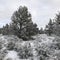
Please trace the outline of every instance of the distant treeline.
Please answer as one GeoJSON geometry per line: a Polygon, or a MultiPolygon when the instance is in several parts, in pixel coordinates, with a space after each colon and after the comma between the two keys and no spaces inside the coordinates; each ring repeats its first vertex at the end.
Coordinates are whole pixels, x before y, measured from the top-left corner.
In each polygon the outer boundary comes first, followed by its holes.
{"type": "Polygon", "coordinates": [[[49,35],[54,34],[58,35],[59,37],[60,33],[60,13],[56,14],[56,17],[52,20],[51,18],[48,24],[46,26],[44,30],[43,29],[42,27],[39,31],[39,28],[38,28],[36,23],[33,23],[31,14],[30,13],[28,10],[29,9],[25,6],[22,7],[21,5],[18,10],[14,12],[11,18],[11,23],[9,24],[7,24],[1,28],[0,29],[0,33],[4,35],[14,35],[18,36],[18,37],[23,39],[24,40],[34,39],[30,36],[32,36],[38,34],[44,34],[44,33],[49,35]]]}

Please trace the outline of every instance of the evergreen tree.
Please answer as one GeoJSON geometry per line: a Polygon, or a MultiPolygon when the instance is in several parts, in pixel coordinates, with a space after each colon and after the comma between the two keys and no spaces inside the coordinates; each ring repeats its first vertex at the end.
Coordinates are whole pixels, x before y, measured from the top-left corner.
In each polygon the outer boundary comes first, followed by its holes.
{"type": "Polygon", "coordinates": [[[55,18],[56,24],[60,24],[60,13],[58,14],[56,14],[56,20],[55,18]]]}
{"type": "Polygon", "coordinates": [[[46,30],[45,28],[46,32],[47,33],[50,35],[53,33],[53,23],[51,19],[50,20],[48,24],[47,26],[46,24],[46,30]]]}
{"type": "Polygon", "coordinates": [[[54,28],[53,31],[54,29],[54,34],[58,35],[59,37],[60,35],[60,13],[59,13],[57,14],[56,15],[56,19],[55,17],[54,21],[55,19],[54,28]]]}
{"type": "Polygon", "coordinates": [[[44,30],[44,33],[47,34],[48,34],[48,26],[47,24],[44,30]]]}
{"type": "Polygon", "coordinates": [[[29,38],[30,36],[35,34],[36,33],[37,34],[38,33],[38,29],[36,24],[33,24],[32,20],[31,15],[28,11],[27,7],[23,6],[25,7],[20,6],[18,10],[14,12],[14,14],[12,16],[12,24],[14,25],[13,30],[15,30],[15,35],[16,35],[20,38],[21,38],[25,40],[29,38]]]}
{"type": "Polygon", "coordinates": [[[0,28],[0,34],[2,34],[2,28],[0,28]]]}
{"type": "Polygon", "coordinates": [[[2,32],[3,35],[8,35],[9,33],[8,34],[9,30],[9,25],[7,23],[4,27],[3,25],[2,32]]]}
{"type": "Polygon", "coordinates": [[[51,19],[50,20],[48,24],[48,32],[50,36],[53,32],[53,23],[51,19]]]}
{"type": "Polygon", "coordinates": [[[40,34],[43,34],[44,32],[43,28],[42,27],[39,31],[40,34]]]}

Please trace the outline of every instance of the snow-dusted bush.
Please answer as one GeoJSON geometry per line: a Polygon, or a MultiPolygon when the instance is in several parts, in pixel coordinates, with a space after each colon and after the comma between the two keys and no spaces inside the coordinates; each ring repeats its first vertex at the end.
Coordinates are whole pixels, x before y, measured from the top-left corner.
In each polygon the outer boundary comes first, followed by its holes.
{"type": "Polygon", "coordinates": [[[0,51],[0,60],[3,60],[7,53],[7,52],[6,48],[5,50],[0,51]]]}
{"type": "Polygon", "coordinates": [[[25,47],[21,47],[18,53],[18,54],[20,57],[20,59],[28,59],[29,57],[33,57],[32,49],[30,47],[24,46],[25,47]]]}
{"type": "MultiPolygon", "coordinates": [[[[16,52],[16,55],[21,59],[26,60],[57,60],[60,55],[59,56],[60,52],[60,39],[56,38],[57,37],[54,38],[50,36],[48,36],[44,34],[45,35],[41,34],[43,35],[39,35],[35,36],[35,40],[31,41],[33,40],[29,41],[23,41],[18,38],[17,38],[14,36],[2,36],[2,38],[0,38],[0,43],[1,41],[0,46],[1,44],[0,55],[0,60],[2,59],[3,60],[3,59],[6,55],[7,58],[7,55],[10,55],[9,57],[13,56],[12,55],[16,56],[14,55],[15,53],[12,53],[12,51],[16,52]],[[11,52],[11,54],[9,53],[11,52]],[[7,53],[7,51],[8,51],[8,52],[7,53]]],[[[9,59],[9,58],[8,57],[8,59],[9,59]]]]}
{"type": "Polygon", "coordinates": [[[13,42],[9,42],[7,45],[7,49],[10,50],[14,50],[15,43],[13,42]]]}

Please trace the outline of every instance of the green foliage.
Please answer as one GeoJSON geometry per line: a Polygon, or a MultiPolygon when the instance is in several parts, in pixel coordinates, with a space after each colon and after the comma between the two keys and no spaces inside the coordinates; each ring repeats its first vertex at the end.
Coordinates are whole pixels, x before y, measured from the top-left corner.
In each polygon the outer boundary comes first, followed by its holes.
{"type": "Polygon", "coordinates": [[[20,6],[18,10],[14,12],[14,15],[13,13],[11,20],[12,18],[12,24],[14,25],[13,28],[14,32],[15,30],[14,34],[18,36],[18,37],[24,39],[22,40],[26,40],[30,39],[31,36],[37,34],[38,33],[38,29],[36,24],[33,24],[32,20],[31,15],[28,11],[27,7],[23,6],[25,7],[20,6]]]}
{"type": "Polygon", "coordinates": [[[14,12],[11,18],[12,21],[11,22],[9,25],[7,24],[4,26],[2,26],[4,27],[0,29],[0,33],[2,33],[4,35],[14,35],[18,36],[18,37],[23,39],[24,40],[28,40],[33,38],[30,36],[35,35],[39,33],[39,29],[37,28],[37,24],[33,23],[31,15],[28,10],[28,8],[24,6],[25,7],[20,6],[18,10],[14,12]]]}
{"type": "Polygon", "coordinates": [[[56,13],[56,19],[55,17],[56,24],[60,24],[60,13],[58,13],[57,15],[56,13]]]}
{"type": "Polygon", "coordinates": [[[42,27],[39,31],[40,34],[44,34],[44,31],[42,27]]]}
{"type": "Polygon", "coordinates": [[[3,25],[2,32],[3,35],[8,35],[9,33],[9,25],[7,23],[4,27],[3,25]]]}
{"type": "Polygon", "coordinates": [[[2,43],[0,41],[0,49],[2,49],[2,43]]]}
{"type": "Polygon", "coordinates": [[[51,19],[50,20],[48,24],[47,26],[46,24],[45,32],[50,35],[53,34],[53,23],[51,19]]]}
{"type": "Polygon", "coordinates": [[[60,13],[58,13],[57,15],[56,13],[56,18],[53,20],[55,20],[54,27],[54,34],[58,35],[59,37],[60,35],[60,13]]]}
{"type": "Polygon", "coordinates": [[[0,60],[4,60],[4,56],[5,57],[7,53],[6,49],[1,51],[0,52],[0,60]]]}
{"type": "Polygon", "coordinates": [[[20,49],[18,54],[20,57],[20,59],[28,59],[28,58],[33,56],[33,55],[32,51],[30,47],[25,46],[21,48],[20,49]]]}
{"type": "Polygon", "coordinates": [[[47,24],[45,29],[45,33],[51,35],[51,34],[56,34],[57,35],[60,36],[60,13],[56,14],[56,17],[53,20],[50,19],[50,21],[49,21],[48,25],[47,24]],[[52,22],[53,21],[53,22],[52,22]]]}
{"type": "Polygon", "coordinates": [[[7,49],[10,50],[14,50],[15,43],[11,42],[10,41],[7,45],[7,49]]]}

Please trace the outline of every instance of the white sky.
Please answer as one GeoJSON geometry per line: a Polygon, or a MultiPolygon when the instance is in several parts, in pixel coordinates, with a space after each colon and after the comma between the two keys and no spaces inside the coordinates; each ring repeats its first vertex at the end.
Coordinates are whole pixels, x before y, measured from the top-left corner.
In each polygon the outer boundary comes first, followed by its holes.
{"type": "Polygon", "coordinates": [[[9,23],[11,21],[11,17],[14,11],[16,11],[19,7],[20,5],[24,6],[24,5],[28,7],[28,9],[32,15],[32,19],[35,24],[36,22],[39,28],[42,27],[44,27],[48,22],[50,18],[54,18],[55,14],[59,11],[60,11],[60,0],[0,0],[0,27],[1,27],[7,23],[9,23]]]}

